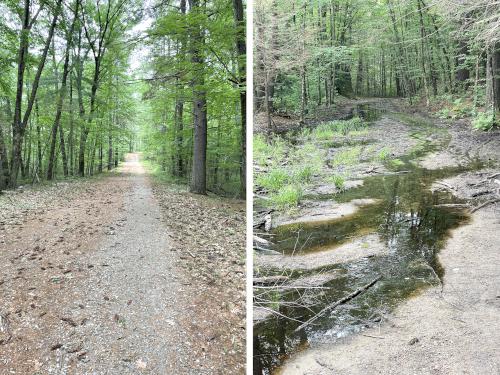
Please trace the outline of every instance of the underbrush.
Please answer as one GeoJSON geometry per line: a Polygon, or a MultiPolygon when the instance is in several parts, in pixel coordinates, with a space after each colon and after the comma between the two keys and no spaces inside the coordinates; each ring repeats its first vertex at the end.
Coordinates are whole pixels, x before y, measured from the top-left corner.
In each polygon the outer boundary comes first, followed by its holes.
{"type": "Polygon", "coordinates": [[[499,123],[497,119],[498,118],[493,111],[489,111],[491,112],[481,112],[476,115],[472,121],[472,125],[475,130],[488,131],[499,125],[499,123]]]}
{"type": "MultiPolygon", "coordinates": [[[[450,95],[445,95],[438,98],[437,105],[438,109],[435,114],[440,118],[453,120],[462,119],[469,119],[474,130],[488,131],[499,125],[498,119],[499,115],[490,110],[485,110],[486,105],[484,96],[479,95],[474,98],[466,96],[454,97],[450,95]]],[[[483,90],[479,90],[481,93],[483,90]]]]}
{"type": "MultiPolygon", "coordinates": [[[[344,139],[346,135],[356,135],[366,131],[366,124],[359,117],[344,121],[333,121],[320,125],[314,129],[303,129],[297,136],[298,144],[294,144],[280,136],[275,136],[267,139],[262,135],[256,135],[254,139],[254,161],[257,166],[255,178],[255,184],[256,188],[265,192],[272,206],[280,210],[289,210],[298,206],[307,187],[312,184],[314,177],[323,178],[334,184],[339,191],[344,188],[345,176],[340,174],[329,176],[323,175],[325,171],[327,151],[324,141],[332,141],[336,138],[344,139]]],[[[336,152],[331,161],[331,166],[338,167],[353,165],[360,161],[362,146],[356,146],[336,152]]]]}
{"type": "Polygon", "coordinates": [[[355,117],[349,120],[339,120],[327,122],[316,127],[312,130],[304,128],[299,136],[301,139],[313,141],[330,141],[337,137],[345,136],[349,134],[353,135],[355,131],[358,135],[362,134],[367,125],[363,120],[357,117],[355,117]]]}
{"type": "Polygon", "coordinates": [[[278,209],[286,210],[297,206],[302,198],[304,187],[311,183],[314,176],[320,174],[323,167],[326,155],[326,151],[319,149],[313,142],[308,142],[302,145],[296,146],[278,136],[272,138],[267,141],[262,135],[256,135],[254,141],[254,159],[256,164],[266,169],[256,173],[255,182],[256,187],[265,190],[268,195],[270,202],[278,209]]]}

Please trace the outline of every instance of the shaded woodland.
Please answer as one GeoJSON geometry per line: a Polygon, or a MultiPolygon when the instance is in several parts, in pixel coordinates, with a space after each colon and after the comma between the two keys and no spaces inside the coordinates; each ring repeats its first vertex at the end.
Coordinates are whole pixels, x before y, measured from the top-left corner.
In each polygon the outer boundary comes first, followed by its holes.
{"type": "Polygon", "coordinates": [[[162,174],[171,176],[190,186],[192,192],[203,194],[210,190],[220,194],[243,195],[245,188],[245,56],[244,5],[241,0],[201,1],[197,0],[161,1],[113,0],[97,1],[82,0],[61,1],[22,0],[1,2],[0,11],[0,190],[25,184],[76,176],[90,176],[116,167],[126,152],[141,151],[162,174]]]}
{"type": "Polygon", "coordinates": [[[258,0],[255,5],[255,103],[258,110],[266,114],[267,127],[273,129],[272,114],[297,115],[302,121],[318,108],[333,107],[337,97],[407,97],[409,104],[422,103],[428,106],[434,103],[446,101],[450,106],[443,109],[443,117],[470,115],[474,119],[476,128],[488,129],[496,124],[500,107],[500,4],[486,0],[466,0],[458,1],[436,0],[318,0],[304,1],[258,0]]]}

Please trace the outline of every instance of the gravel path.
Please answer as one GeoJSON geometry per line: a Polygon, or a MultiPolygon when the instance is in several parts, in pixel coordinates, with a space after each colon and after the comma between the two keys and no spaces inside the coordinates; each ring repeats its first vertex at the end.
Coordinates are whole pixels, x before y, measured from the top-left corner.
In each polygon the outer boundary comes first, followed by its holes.
{"type": "Polygon", "coordinates": [[[176,265],[177,254],[169,249],[169,236],[161,223],[162,215],[137,156],[132,154],[119,173],[108,178],[75,184],[74,188],[53,199],[48,206],[25,210],[18,215],[0,222],[0,374],[177,374],[200,373],[190,370],[189,345],[184,339],[186,334],[178,323],[180,316],[189,315],[183,295],[184,276],[176,265]]]}

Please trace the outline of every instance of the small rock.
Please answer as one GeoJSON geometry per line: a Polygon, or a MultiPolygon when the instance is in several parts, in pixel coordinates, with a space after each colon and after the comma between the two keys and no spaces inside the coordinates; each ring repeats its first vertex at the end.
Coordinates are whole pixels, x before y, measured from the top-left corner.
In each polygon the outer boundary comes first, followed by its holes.
{"type": "Polygon", "coordinates": [[[411,345],[413,345],[419,342],[419,339],[415,337],[416,338],[412,338],[409,342],[408,344],[411,345]]]}
{"type": "Polygon", "coordinates": [[[62,344],[58,343],[53,345],[52,345],[50,349],[52,351],[56,350],[62,347],[62,344]]]}

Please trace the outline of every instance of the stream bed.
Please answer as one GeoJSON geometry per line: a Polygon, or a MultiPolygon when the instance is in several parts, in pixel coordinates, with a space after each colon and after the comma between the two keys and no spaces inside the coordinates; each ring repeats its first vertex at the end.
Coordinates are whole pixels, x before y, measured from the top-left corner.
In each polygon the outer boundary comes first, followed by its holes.
{"type": "MultiPolygon", "coordinates": [[[[309,254],[333,249],[367,234],[377,235],[387,251],[380,255],[360,258],[347,263],[333,264],[310,270],[289,270],[286,274],[290,281],[316,276],[335,274],[318,288],[304,289],[288,289],[275,292],[270,298],[280,315],[274,315],[256,323],[254,327],[254,374],[271,374],[279,372],[280,363],[294,353],[313,345],[332,344],[344,337],[362,332],[365,328],[375,326],[383,321],[385,315],[405,299],[432,285],[439,285],[443,272],[437,259],[437,253],[442,248],[450,230],[469,221],[465,211],[441,206],[445,204],[465,203],[445,191],[431,191],[432,182],[470,170],[482,168],[481,162],[472,161],[467,166],[430,170],[419,167],[413,160],[447,146],[445,142],[439,145],[431,142],[401,158],[397,166],[387,166],[391,173],[365,177],[363,185],[335,195],[315,195],[307,198],[318,200],[334,200],[339,203],[349,202],[355,199],[376,199],[375,203],[363,206],[353,214],[335,220],[294,224],[277,227],[272,232],[273,250],[289,256],[309,254]],[[375,285],[347,303],[328,311],[311,324],[296,332],[296,328],[327,306],[369,283],[377,277],[382,277],[375,285]]],[[[275,275],[282,275],[283,270],[275,270],[275,275]]]]}

